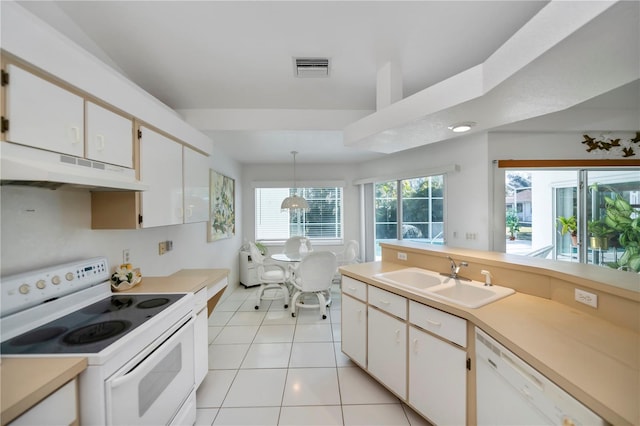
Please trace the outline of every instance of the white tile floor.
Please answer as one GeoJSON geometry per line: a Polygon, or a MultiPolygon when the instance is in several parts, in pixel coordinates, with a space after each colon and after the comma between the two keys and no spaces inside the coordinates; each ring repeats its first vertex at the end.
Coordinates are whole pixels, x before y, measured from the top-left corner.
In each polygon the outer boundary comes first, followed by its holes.
{"type": "Polygon", "coordinates": [[[259,311],[254,308],[255,288],[246,289],[242,286],[216,307],[209,319],[209,372],[197,392],[197,425],[428,425],[428,423],[349,360],[340,350],[340,294],[337,285],[332,293],[333,301],[326,320],[322,320],[318,309],[302,309],[294,319],[281,301],[262,301],[259,311]]]}

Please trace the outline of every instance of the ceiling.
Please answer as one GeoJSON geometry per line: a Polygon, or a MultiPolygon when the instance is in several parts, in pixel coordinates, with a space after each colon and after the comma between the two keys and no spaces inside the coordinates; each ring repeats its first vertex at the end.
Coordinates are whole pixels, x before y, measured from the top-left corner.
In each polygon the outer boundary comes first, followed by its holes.
{"type": "Polygon", "coordinates": [[[186,120],[213,139],[215,148],[242,163],[282,163],[290,160],[290,150],[297,150],[299,163],[359,162],[385,155],[362,146],[345,146],[343,129],[351,123],[376,112],[377,70],[386,63],[397,65],[401,73],[402,96],[406,98],[484,62],[548,3],[544,1],[481,1],[62,1],[25,1],[19,3],[126,76],[161,101],[184,116],[186,120]],[[329,78],[294,78],[293,57],[326,57],[331,61],[329,78]]]}

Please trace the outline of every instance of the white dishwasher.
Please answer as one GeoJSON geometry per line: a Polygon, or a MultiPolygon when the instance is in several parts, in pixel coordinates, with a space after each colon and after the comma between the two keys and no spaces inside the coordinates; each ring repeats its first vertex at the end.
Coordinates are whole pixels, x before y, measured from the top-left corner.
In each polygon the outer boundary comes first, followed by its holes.
{"type": "Polygon", "coordinates": [[[606,425],[605,421],[533,368],[501,345],[481,330],[476,327],[476,375],[477,397],[477,426],[516,425],[606,425]]]}

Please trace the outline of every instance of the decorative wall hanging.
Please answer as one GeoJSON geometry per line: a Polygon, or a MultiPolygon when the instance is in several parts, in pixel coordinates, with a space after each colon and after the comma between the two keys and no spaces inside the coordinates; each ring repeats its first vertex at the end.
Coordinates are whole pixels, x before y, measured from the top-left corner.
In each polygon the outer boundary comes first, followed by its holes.
{"type": "Polygon", "coordinates": [[[230,238],[235,235],[235,180],[210,169],[210,220],[208,224],[208,241],[211,242],[223,239],[230,238]]]}
{"type": "Polygon", "coordinates": [[[583,136],[584,140],[580,142],[587,145],[586,151],[591,152],[596,150],[601,151],[603,150],[616,152],[619,151],[622,157],[625,158],[631,157],[636,155],[634,148],[640,149],[640,132],[636,132],[635,137],[625,140],[618,138],[605,137],[602,134],[599,139],[590,136],[585,134],[583,136]]]}

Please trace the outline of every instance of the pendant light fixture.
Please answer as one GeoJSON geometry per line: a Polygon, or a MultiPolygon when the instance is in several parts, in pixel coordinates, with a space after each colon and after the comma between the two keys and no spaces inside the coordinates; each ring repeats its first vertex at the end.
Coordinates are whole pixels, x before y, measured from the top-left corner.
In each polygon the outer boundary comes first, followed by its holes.
{"type": "Polygon", "coordinates": [[[288,210],[303,209],[308,210],[309,208],[308,202],[302,197],[297,195],[296,180],[296,157],[297,151],[290,151],[293,156],[293,184],[294,194],[284,199],[281,205],[281,210],[288,210]]]}

